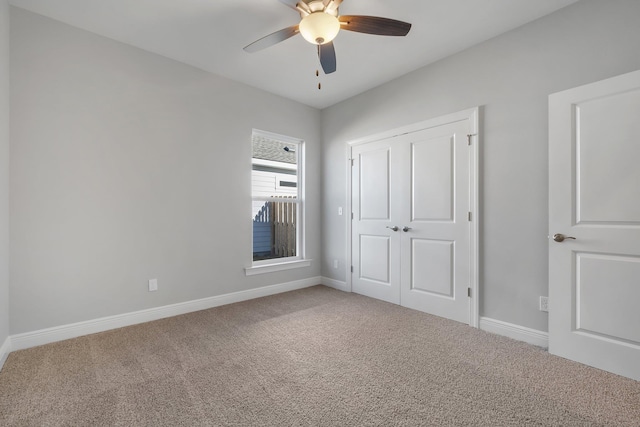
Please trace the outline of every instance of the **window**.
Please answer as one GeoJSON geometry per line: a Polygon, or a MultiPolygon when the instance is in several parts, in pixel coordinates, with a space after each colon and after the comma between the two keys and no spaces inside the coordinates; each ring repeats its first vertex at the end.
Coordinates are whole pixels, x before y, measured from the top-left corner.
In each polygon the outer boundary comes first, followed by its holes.
{"type": "Polygon", "coordinates": [[[310,265],[310,262],[298,263],[304,258],[302,240],[303,220],[303,184],[302,180],[303,154],[303,141],[254,129],[252,136],[252,218],[253,236],[252,240],[253,252],[253,266],[245,271],[249,274],[255,274],[262,267],[280,266],[265,271],[273,271],[310,265]]]}

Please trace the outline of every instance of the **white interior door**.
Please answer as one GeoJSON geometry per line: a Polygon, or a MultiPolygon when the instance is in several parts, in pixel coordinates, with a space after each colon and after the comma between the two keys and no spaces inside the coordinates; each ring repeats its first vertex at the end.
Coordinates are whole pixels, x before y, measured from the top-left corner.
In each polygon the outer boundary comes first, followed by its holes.
{"type": "Polygon", "coordinates": [[[470,317],[468,289],[471,285],[471,256],[470,189],[470,170],[471,148],[468,143],[468,134],[473,133],[468,119],[435,127],[401,137],[409,162],[402,175],[404,192],[401,224],[403,228],[401,243],[401,305],[469,324],[470,317]]]}
{"type": "Polygon", "coordinates": [[[550,298],[549,329],[549,349],[551,353],[635,379],[640,379],[640,222],[640,71],[555,94],[550,96],[549,183],[550,216],[549,221],[549,294],[550,298]]]}
{"type": "Polygon", "coordinates": [[[398,220],[400,207],[399,176],[402,150],[389,139],[356,146],[352,153],[352,210],[353,214],[352,227],[353,267],[352,291],[396,304],[400,304],[400,236],[397,231],[397,224],[392,221],[398,220]]]}
{"type": "Polygon", "coordinates": [[[477,131],[477,110],[472,110],[415,125],[411,130],[394,132],[391,136],[381,137],[352,146],[352,229],[351,247],[353,268],[351,278],[352,291],[440,316],[475,325],[476,301],[469,298],[468,289],[476,287],[476,223],[470,221],[470,213],[475,210],[475,196],[476,146],[469,143],[477,131]]]}

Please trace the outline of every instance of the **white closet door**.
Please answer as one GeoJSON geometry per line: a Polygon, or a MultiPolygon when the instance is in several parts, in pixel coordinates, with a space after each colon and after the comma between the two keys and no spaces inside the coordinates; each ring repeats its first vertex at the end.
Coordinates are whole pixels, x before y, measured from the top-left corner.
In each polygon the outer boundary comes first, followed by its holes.
{"type": "Polygon", "coordinates": [[[352,173],[352,207],[353,213],[352,230],[353,264],[352,291],[396,304],[400,304],[400,235],[395,221],[399,216],[399,209],[401,205],[401,195],[398,190],[402,147],[392,143],[392,139],[388,139],[355,147],[352,153],[353,162],[352,173]]]}
{"type": "Polygon", "coordinates": [[[476,313],[467,292],[476,278],[475,257],[475,230],[470,223],[470,212],[474,209],[475,193],[475,148],[469,145],[469,136],[475,133],[477,112],[473,111],[445,117],[424,123],[424,127],[352,146],[352,208],[353,214],[351,244],[353,272],[351,277],[352,291],[458,321],[475,324],[469,313],[476,313]]]}
{"type": "Polygon", "coordinates": [[[428,129],[403,137],[409,159],[408,166],[403,174],[403,217],[401,221],[403,229],[401,247],[401,305],[469,324],[470,317],[468,289],[471,283],[470,252],[470,182],[469,167],[471,150],[468,144],[469,121],[462,121],[428,129]]]}

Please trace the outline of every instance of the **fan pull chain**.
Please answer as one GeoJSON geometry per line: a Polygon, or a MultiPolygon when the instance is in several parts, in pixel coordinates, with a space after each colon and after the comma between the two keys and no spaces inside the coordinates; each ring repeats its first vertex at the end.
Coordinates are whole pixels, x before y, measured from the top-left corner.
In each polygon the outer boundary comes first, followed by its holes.
{"type": "MultiPolygon", "coordinates": [[[[318,90],[321,90],[321,82],[318,82],[318,90]]],[[[319,70],[316,70],[316,77],[319,77],[319,70]]]]}

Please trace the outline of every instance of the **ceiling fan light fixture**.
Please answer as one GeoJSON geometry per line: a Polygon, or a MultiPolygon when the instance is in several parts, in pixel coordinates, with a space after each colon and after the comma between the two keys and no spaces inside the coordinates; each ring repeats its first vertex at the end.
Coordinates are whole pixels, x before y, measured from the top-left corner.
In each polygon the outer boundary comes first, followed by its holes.
{"type": "Polygon", "coordinates": [[[334,40],[340,29],[340,23],[337,17],[320,11],[309,14],[302,19],[299,25],[299,30],[303,37],[310,43],[320,45],[328,43],[334,40]]]}

